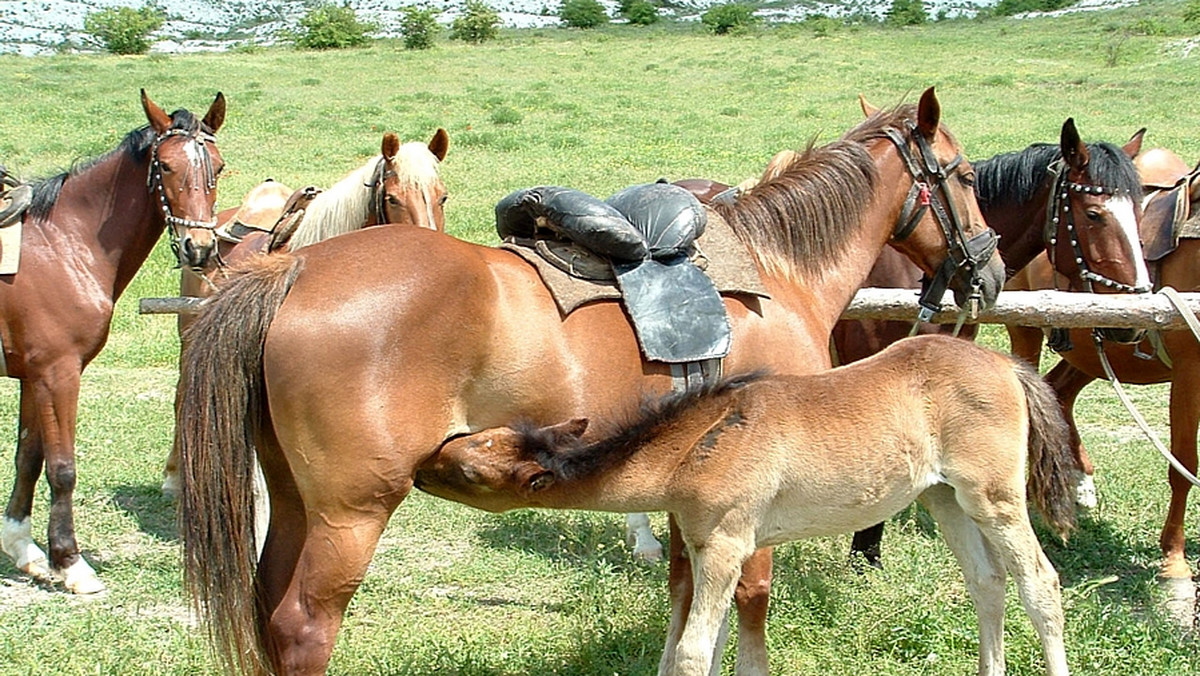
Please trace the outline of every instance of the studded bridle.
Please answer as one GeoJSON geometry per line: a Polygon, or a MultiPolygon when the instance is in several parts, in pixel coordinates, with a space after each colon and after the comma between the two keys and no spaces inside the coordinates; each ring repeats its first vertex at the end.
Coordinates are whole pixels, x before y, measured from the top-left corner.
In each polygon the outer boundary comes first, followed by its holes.
{"type": "MultiPolygon", "coordinates": [[[[200,221],[178,217],[173,214],[167,197],[162,174],[162,166],[159,156],[160,145],[166,139],[173,136],[186,136],[195,140],[199,149],[199,169],[206,194],[216,188],[216,178],[208,145],[215,142],[215,136],[203,131],[189,131],[181,129],[172,129],[156,136],[151,149],[151,160],[148,173],[147,186],[158,197],[167,228],[200,229],[215,230],[217,221],[214,213],[212,220],[200,221]]],[[[169,240],[177,261],[182,261],[180,254],[181,245],[178,236],[172,236],[169,240]]],[[[181,190],[193,180],[192,171],[195,165],[191,165],[181,185],[181,190]]]]}
{"type": "Polygon", "coordinates": [[[371,190],[370,203],[370,216],[378,226],[390,224],[386,207],[386,193],[384,186],[386,181],[397,176],[396,172],[392,167],[391,163],[394,158],[385,157],[381,156],[372,173],[370,182],[363,185],[371,190]]]}
{"type": "Polygon", "coordinates": [[[958,154],[944,166],[940,163],[927,139],[917,131],[916,125],[909,121],[907,139],[899,130],[892,128],[886,130],[887,136],[895,146],[914,182],[903,206],[892,237],[893,241],[902,241],[910,235],[927,212],[931,210],[947,241],[948,256],[932,277],[923,277],[919,305],[918,322],[928,322],[941,308],[941,300],[952,279],[959,276],[970,285],[970,305],[977,307],[982,302],[982,285],[980,271],[994,254],[999,236],[990,228],[969,238],[951,199],[947,183],[950,175],[963,160],[963,156],[958,154]],[[919,156],[914,156],[909,144],[909,138],[916,144],[919,156]]]}
{"type": "MultiPolygon", "coordinates": [[[[1049,170],[1054,177],[1052,195],[1048,204],[1044,232],[1046,248],[1051,264],[1057,269],[1056,254],[1059,226],[1065,225],[1066,236],[1068,237],[1085,291],[1093,292],[1093,281],[1121,293],[1146,293],[1152,290],[1149,286],[1132,286],[1112,279],[1091,270],[1082,251],[1074,221],[1074,212],[1070,209],[1069,198],[1070,192],[1101,195],[1116,195],[1118,190],[1110,187],[1091,184],[1081,184],[1069,180],[1066,164],[1060,158],[1050,165],[1049,170]]],[[[1057,278],[1055,278],[1055,290],[1057,290],[1057,278]]]]}

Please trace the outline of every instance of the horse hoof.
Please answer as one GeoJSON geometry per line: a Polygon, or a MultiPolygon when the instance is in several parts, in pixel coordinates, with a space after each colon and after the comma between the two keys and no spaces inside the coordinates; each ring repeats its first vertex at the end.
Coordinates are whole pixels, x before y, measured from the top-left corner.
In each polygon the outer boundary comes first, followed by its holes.
{"type": "Polygon", "coordinates": [[[161,492],[163,496],[172,499],[178,498],[180,491],[180,483],[176,474],[167,474],[164,478],[161,488],[161,492]]]}
{"type": "Polygon", "coordinates": [[[99,579],[93,570],[84,559],[80,558],[61,572],[63,584],[67,591],[79,595],[88,595],[95,594],[105,591],[106,587],[99,579]]]}
{"type": "Polygon", "coordinates": [[[1086,510],[1093,509],[1098,505],[1097,492],[1092,475],[1083,475],[1076,487],[1076,502],[1077,506],[1086,510]]]}
{"type": "Polygon", "coordinates": [[[1197,608],[1196,586],[1193,580],[1187,577],[1159,578],[1159,586],[1162,593],[1161,608],[1168,620],[1183,631],[1192,631],[1195,627],[1197,608]]]}

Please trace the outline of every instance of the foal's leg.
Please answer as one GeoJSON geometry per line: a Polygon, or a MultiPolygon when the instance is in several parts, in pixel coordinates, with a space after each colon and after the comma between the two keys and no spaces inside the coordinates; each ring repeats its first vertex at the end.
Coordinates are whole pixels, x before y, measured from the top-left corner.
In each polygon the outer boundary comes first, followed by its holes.
{"type": "Polygon", "coordinates": [[[689,613],[675,653],[673,663],[663,662],[660,666],[660,676],[709,676],[714,659],[714,648],[721,630],[720,625],[726,618],[742,565],[754,550],[751,537],[739,537],[715,532],[697,547],[689,547],[693,572],[693,595],[689,613]]]}
{"type": "Polygon", "coordinates": [[[984,538],[980,530],[957,502],[954,489],[945,485],[937,485],[925,491],[919,499],[939,524],[944,538],[963,571],[966,586],[975,606],[978,624],[980,649],[978,663],[978,676],[991,676],[1003,674],[1005,670],[1003,624],[1006,578],[1002,562],[997,553],[984,538]]]}

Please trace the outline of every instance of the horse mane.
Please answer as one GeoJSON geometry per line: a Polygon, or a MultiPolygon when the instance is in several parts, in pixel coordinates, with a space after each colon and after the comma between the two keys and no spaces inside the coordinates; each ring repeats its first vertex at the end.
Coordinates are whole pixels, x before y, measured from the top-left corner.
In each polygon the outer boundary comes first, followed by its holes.
{"type": "MultiPolygon", "coordinates": [[[[375,155],[364,164],[330,187],[317,195],[307,207],[303,218],[288,241],[287,250],[293,251],[337,235],[361,229],[367,220],[372,195],[371,187],[372,175],[382,155],[375,155]]],[[[439,180],[438,160],[422,142],[411,142],[401,145],[394,160],[399,180],[407,186],[423,189],[439,180]]]]}
{"type": "Polygon", "coordinates": [[[916,106],[907,104],[876,112],[837,140],[818,148],[812,143],[789,159],[778,154],[758,184],[744,192],[734,204],[714,204],[710,207],[727,222],[740,239],[767,268],[791,277],[817,275],[827,268],[829,259],[844,252],[855,229],[846,224],[860,221],[871,200],[878,177],[877,169],[864,144],[886,137],[888,129],[903,130],[916,116],[916,106]]]}
{"type": "MultiPolygon", "coordinates": [[[[129,132],[115,149],[94,158],[74,162],[70,169],[49,177],[37,180],[31,183],[32,195],[29,211],[30,218],[40,220],[45,219],[56,202],[66,181],[87,171],[115,156],[124,154],[136,162],[144,163],[157,135],[149,125],[145,125],[129,132]]],[[[171,114],[171,130],[182,130],[189,133],[200,131],[215,133],[191,112],[185,109],[178,109],[171,114]]]]}
{"type": "Polygon", "coordinates": [[[619,421],[597,441],[563,448],[551,432],[530,422],[519,423],[512,428],[518,432],[522,458],[535,461],[562,481],[582,479],[599,474],[624,462],[684,413],[702,402],[720,398],[751,383],[767,377],[765,372],[758,371],[725,378],[695,391],[673,393],[660,397],[651,397],[643,399],[637,410],[624,421],[619,421]]]}
{"type": "MultiPolygon", "coordinates": [[[[1049,165],[1061,158],[1061,148],[1058,144],[1036,143],[1020,151],[999,154],[975,163],[977,200],[984,209],[993,206],[1008,206],[1030,202],[1038,191],[1047,182],[1049,165]]],[[[1088,173],[1094,183],[1135,197],[1141,195],[1142,187],[1135,166],[1121,148],[1105,141],[1087,144],[1090,155],[1088,173]]]]}

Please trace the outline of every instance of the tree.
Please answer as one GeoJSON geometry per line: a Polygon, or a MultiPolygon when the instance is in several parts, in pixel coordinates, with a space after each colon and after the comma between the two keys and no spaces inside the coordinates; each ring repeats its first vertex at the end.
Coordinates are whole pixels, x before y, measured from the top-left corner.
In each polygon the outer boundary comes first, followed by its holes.
{"type": "Polygon", "coordinates": [[[760,22],[761,18],[754,14],[754,9],[750,5],[739,3],[731,3],[722,5],[713,6],[701,15],[701,22],[707,29],[716,34],[725,34],[750,27],[760,22]]]}
{"type": "Polygon", "coordinates": [[[423,8],[415,6],[404,7],[401,22],[401,33],[404,39],[404,44],[407,49],[427,49],[432,47],[434,38],[441,28],[436,20],[441,11],[430,8],[423,8]]]}
{"type": "Polygon", "coordinates": [[[341,6],[323,4],[310,9],[300,21],[303,31],[296,41],[297,46],[309,49],[335,49],[362,46],[371,41],[367,34],[377,28],[373,23],[359,21],[354,10],[347,4],[341,6]]]}
{"type": "Polygon", "coordinates": [[[144,54],[148,52],[152,43],[148,37],[150,33],[162,27],[166,16],[161,9],[149,3],[136,10],[130,7],[110,8],[86,14],[84,22],[84,30],[100,43],[108,51],[115,54],[144,54]]]}
{"type": "Polygon", "coordinates": [[[454,19],[451,26],[450,38],[473,43],[482,43],[497,37],[500,20],[498,13],[481,0],[467,0],[466,4],[461,15],[454,19]]]}
{"type": "Polygon", "coordinates": [[[892,4],[887,13],[886,21],[889,25],[898,26],[920,25],[926,22],[928,17],[922,0],[893,0],[892,4]]]}
{"type": "Polygon", "coordinates": [[[657,9],[649,0],[622,0],[619,4],[619,14],[627,19],[630,24],[639,25],[649,25],[657,22],[660,18],[658,14],[657,9]]]}
{"type": "Polygon", "coordinates": [[[604,7],[596,0],[564,0],[559,15],[565,26],[587,29],[608,23],[609,18],[604,7]]]}

